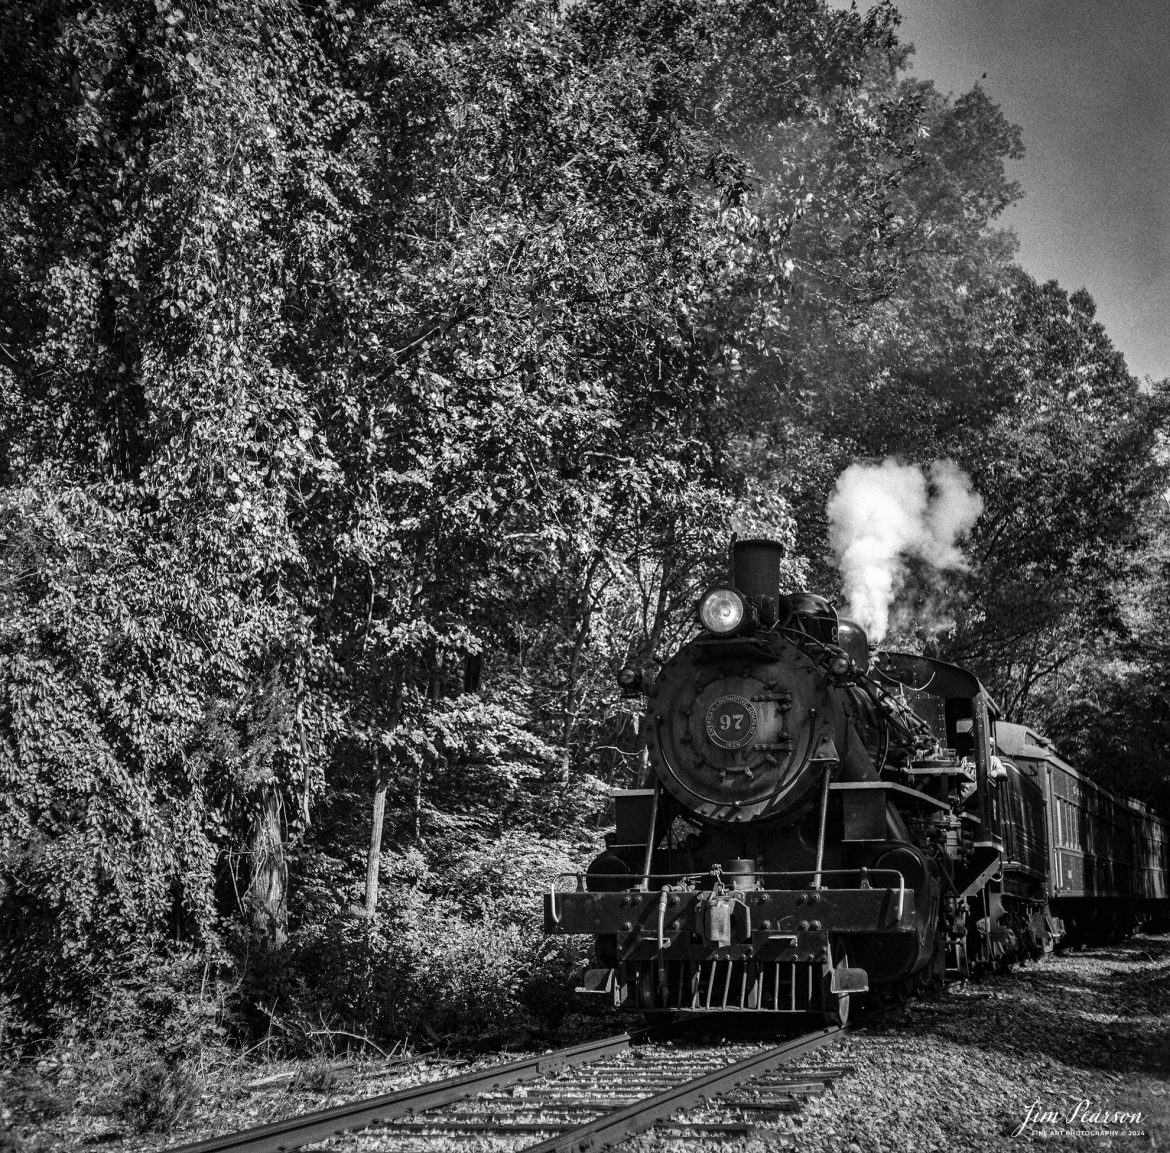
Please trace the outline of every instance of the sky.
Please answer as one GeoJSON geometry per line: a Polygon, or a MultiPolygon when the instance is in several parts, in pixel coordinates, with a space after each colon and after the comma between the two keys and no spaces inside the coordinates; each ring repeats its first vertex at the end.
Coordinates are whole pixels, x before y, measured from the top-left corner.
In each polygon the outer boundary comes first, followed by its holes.
{"type": "MultiPolygon", "coordinates": [[[[956,96],[979,84],[1023,132],[1026,158],[1010,164],[1008,173],[1022,185],[1025,197],[1000,219],[1020,237],[1019,263],[1038,280],[1056,279],[1069,291],[1085,286],[1098,305],[1097,315],[1134,374],[1161,379],[1170,372],[1170,0],[894,0],[903,17],[899,38],[916,46],[910,70],[956,96]]],[[[848,0],[831,0],[833,7],[848,8],[848,0]]]]}

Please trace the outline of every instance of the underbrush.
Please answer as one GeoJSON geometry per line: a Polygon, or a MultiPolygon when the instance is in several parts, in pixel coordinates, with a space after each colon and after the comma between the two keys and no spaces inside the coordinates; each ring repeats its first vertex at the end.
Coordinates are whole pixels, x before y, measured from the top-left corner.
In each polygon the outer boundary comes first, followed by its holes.
{"type": "Polygon", "coordinates": [[[12,1065],[0,1069],[0,1149],[37,1149],[42,1145],[38,1138],[50,1130],[68,1131],[90,1119],[106,1118],[116,1135],[168,1134],[175,1126],[193,1114],[202,1099],[205,1080],[196,1062],[169,1062],[147,1052],[130,1053],[114,1038],[70,1048],[57,1047],[34,1066],[12,1065]]]}
{"type": "Polygon", "coordinates": [[[453,853],[441,872],[433,871],[419,852],[390,859],[385,868],[379,911],[372,919],[336,898],[295,931],[286,950],[267,973],[259,973],[253,1003],[263,1006],[283,1043],[293,1051],[313,1050],[327,1037],[343,1046],[348,1042],[453,1044],[520,1042],[555,1030],[568,1007],[567,989],[584,962],[583,943],[573,938],[546,938],[540,926],[540,898],[555,873],[568,870],[570,858],[562,845],[536,845],[518,837],[453,853]]]}
{"type": "Polygon", "coordinates": [[[143,1066],[135,1067],[113,1087],[114,1098],[107,1111],[135,1133],[167,1133],[192,1114],[202,1098],[203,1089],[201,1080],[188,1064],[175,1065],[156,1059],[143,1066]]]}
{"type": "Polygon", "coordinates": [[[206,1076],[239,1060],[229,1035],[238,1032],[237,1009],[239,983],[223,976],[230,971],[190,951],[176,951],[167,956],[134,958],[74,1007],[58,1006],[53,1028],[37,1033],[10,1013],[5,1023],[5,1060],[0,1066],[0,1096],[6,1108],[4,1137],[14,1149],[40,1149],[37,1133],[103,1117],[117,1134],[165,1134],[195,1110],[202,1096],[206,1076]]]}
{"type": "Polygon", "coordinates": [[[369,919],[356,909],[357,881],[329,861],[302,874],[303,913],[282,950],[249,952],[246,933],[225,934],[226,947],[217,964],[191,951],[137,960],[72,1009],[59,1008],[53,1028],[36,1033],[18,1020],[10,1004],[0,1003],[0,1153],[8,1148],[37,1153],[41,1131],[68,1133],[77,1126],[108,1139],[167,1133],[195,1113],[208,1085],[240,1083],[255,1075],[257,1060],[308,1059],[291,1082],[297,1091],[332,1092],[340,1083],[332,1064],[340,1054],[379,1058],[390,1053],[526,1046],[551,1040],[570,1004],[567,990],[584,962],[581,939],[545,937],[540,926],[540,896],[554,874],[569,869],[568,852],[516,839],[449,852],[440,871],[418,852],[386,860],[378,914],[369,919]]]}

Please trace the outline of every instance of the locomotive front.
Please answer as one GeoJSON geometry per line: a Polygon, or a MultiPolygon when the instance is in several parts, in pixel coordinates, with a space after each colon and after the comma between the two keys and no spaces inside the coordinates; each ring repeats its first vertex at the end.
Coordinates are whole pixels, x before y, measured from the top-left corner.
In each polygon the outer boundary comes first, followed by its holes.
{"type": "Polygon", "coordinates": [[[936,733],[913,706],[884,692],[869,671],[870,657],[863,630],[838,616],[823,597],[779,594],[780,546],[767,540],[735,543],[729,581],[707,592],[699,604],[700,633],[669,660],[648,690],[643,732],[650,769],[643,788],[615,793],[616,830],[604,851],[577,880],[576,892],[553,891],[545,898],[548,931],[593,935],[597,957],[581,991],[612,997],[615,1005],[637,1011],[728,1010],[818,1014],[829,1023],[845,1020],[853,993],[941,978],[946,956],[939,935],[942,884],[937,856],[928,850],[952,815],[949,803],[905,785],[907,770],[943,753],[936,733]]]}

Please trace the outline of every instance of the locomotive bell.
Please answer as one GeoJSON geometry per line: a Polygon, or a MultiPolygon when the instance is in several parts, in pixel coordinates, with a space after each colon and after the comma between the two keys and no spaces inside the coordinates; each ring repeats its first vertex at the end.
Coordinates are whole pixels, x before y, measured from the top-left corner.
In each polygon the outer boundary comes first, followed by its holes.
{"type": "Polygon", "coordinates": [[[787,599],[790,610],[790,622],[807,634],[829,645],[838,645],[839,620],[837,614],[830,601],[819,595],[801,591],[793,594],[787,599]]]}

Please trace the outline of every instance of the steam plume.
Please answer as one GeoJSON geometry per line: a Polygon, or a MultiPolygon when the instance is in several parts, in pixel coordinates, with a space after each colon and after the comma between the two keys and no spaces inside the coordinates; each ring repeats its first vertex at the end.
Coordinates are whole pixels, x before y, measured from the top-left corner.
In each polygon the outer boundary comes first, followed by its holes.
{"type": "Polygon", "coordinates": [[[971,528],[982,509],[982,499],[972,490],[970,478],[951,460],[936,461],[925,471],[889,458],[878,465],[852,464],[839,478],[828,504],[830,543],[843,576],[849,614],[866,629],[872,641],[879,641],[887,632],[890,607],[903,578],[907,558],[918,557],[938,569],[966,569],[968,564],[956,541],[971,528]]]}

